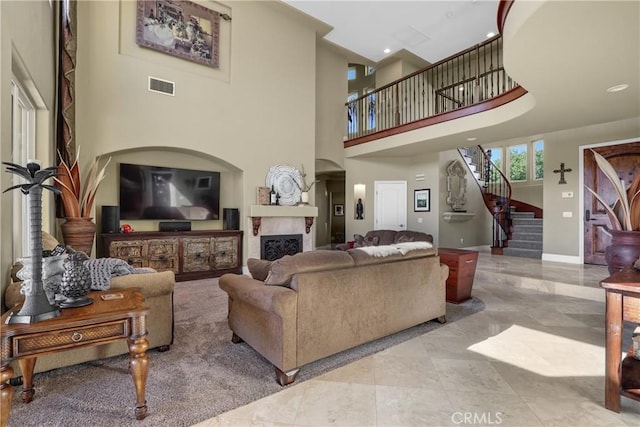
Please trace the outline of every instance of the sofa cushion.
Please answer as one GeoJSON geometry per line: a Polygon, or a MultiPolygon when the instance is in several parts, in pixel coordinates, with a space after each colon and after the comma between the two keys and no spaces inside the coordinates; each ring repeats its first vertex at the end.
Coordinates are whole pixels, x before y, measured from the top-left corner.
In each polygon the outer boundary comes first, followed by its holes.
{"type": "Polygon", "coordinates": [[[433,239],[432,235],[423,232],[406,230],[401,230],[396,233],[393,243],[398,243],[420,241],[424,241],[428,242],[433,243],[433,239]]]}
{"type": "Polygon", "coordinates": [[[265,281],[267,277],[271,267],[272,261],[254,258],[249,258],[247,261],[247,266],[250,274],[255,280],[265,281]]]}
{"type": "Polygon", "coordinates": [[[267,277],[264,283],[268,285],[273,285],[288,286],[294,274],[308,272],[327,270],[350,267],[355,264],[350,254],[342,251],[322,250],[311,251],[304,252],[293,255],[287,255],[277,260],[272,262],[271,268],[267,277]]]}
{"type": "Polygon", "coordinates": [[[355,234],[354,237],[353,247],[357,248],[358,247],[374,246],[378,246],[379,242],[379,237],[377,236],[368,236],[366,237],[359,234],[355,234]]]}
{"type": "Polygon", "coordinates": [[[372,230],[366,233],[365,237],[378,237],[379,241],[378,245],[388,245],[394,243],[394,241],[397,231],[393,230],[372,230]]]}

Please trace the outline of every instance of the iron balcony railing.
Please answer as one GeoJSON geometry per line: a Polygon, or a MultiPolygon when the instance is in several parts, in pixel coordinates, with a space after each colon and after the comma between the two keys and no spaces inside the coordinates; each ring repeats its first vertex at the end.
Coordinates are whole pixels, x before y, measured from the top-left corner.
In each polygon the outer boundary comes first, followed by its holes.
{"type": "Polygon", "coordinates": [[[504,94],[519,86],[516,82],[507,75],[503,67],[502,54],[502,39],[499,35],[487,41],[378,89],[358,98],[348,100],[346,104],[348,117],[347,128],[347,140],[351,140],[404,125],[480,103],[504,94]]]}

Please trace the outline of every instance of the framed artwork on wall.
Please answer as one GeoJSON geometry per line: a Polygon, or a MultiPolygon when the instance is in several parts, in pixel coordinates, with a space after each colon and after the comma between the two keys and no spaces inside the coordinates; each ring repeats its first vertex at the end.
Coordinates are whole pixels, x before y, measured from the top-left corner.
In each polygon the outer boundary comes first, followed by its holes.
{"type": "Polygon", "coordinates": [[[430,212],[430,189],[421,189],[419,190],[414,190],[414,212],[430,212]]]}
{"type": "Polygon", "coordinates": [[[342,204],[334,204],[334,216],[344,216],[344,205],[342,204]]]}
{"type": "Polygon", "coordinates": [[[190,1],[146,0],[138,0],[136,15],[136,43],[141,46],[147,47],[174,56],[214,68],[219,68],[219,28],[220,14],[199,4],[190,1]]]}

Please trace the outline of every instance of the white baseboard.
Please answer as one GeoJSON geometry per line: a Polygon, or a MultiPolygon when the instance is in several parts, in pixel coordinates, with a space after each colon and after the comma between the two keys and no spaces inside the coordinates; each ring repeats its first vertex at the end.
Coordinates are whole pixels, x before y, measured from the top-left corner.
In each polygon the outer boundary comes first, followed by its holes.
{"type": "Polygon", "coordinates": [[[567,263],[574,264],[581,264],[580,256],[570,256],[554,254],[542,253],[542,261],[547,261],[567,263]]]}

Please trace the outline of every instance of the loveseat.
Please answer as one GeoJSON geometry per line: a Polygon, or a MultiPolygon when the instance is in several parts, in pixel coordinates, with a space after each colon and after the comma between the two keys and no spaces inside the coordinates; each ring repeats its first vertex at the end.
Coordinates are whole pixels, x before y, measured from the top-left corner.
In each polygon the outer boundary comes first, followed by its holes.
{"type": "MultiPolygon", "coordinates": [[[[146,321],[148,332],[149,349],[156,348],[163,351],[168,350],[173,341],[174,326],[173,295],[175,284],[175,274],[171,271],[164,271],[139,274],[131,274],[115,277],[111,277],[109,281],[110,289],[118,289],[139,288],[145,299],[145,304],[151,309],[146,321]]],[[[122,340],[117,342],[96,346],[85,347],[38,357],[33,373],[42,372],[58,368],[128,353],[128,347],[126,341],[122,340]]],[[[22,301],[25,297],[20,294],[21,282],[14,281],[8,286],[4,295],[4,305],[9,308],[22,301]]],[[[17,362],[13,361],[11,365],[14,371],[14,378],[22,375],[17,362]]]]}
{"type": "Polygon", "coordinates": [[[220,278],[219,285],[229,296],[228,320],[234,342],[244,341],[274,365],[278,382],[283,385],[293,382],[301,366],[359,345],[434,319],[445,322],[445,282],[448,275],[448,267],[440,263],[435,249],[428,242],[412,242],[342,251],[317,250],[284,257],[271,263],[262,260],[248,259],[248,268],[253,277],[228,273],[220,278]]]}
{"type": "Polygon", "coordinates": [[[429,234],[417,231],[403,230],[398,231],[394,230],[373,230],[368,232],[363,236],[359,234],[354,234],[354,239],[351,243],[342,243],[335,246],[336,250],[346,250],[353,247],[374,246],[380,246],[406,242],[422,241],[426,242],[433,243],[433,238],[431,234],[429,234]]]}

